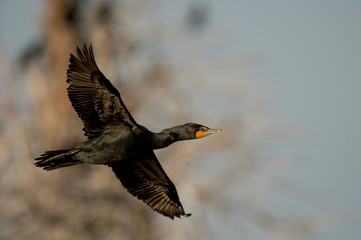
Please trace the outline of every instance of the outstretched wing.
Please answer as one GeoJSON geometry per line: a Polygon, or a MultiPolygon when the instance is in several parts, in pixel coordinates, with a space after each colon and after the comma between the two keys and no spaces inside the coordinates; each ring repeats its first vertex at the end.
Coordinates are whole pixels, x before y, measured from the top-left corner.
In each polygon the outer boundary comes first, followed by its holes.
{"type": "Polygon", "coordinates": [[[181,204],[175,187],[162,168],[153,151],[150,151],[144,156],[110,164],[109,165],[113,170],[117,177],[125,188],[134,196],[141,200],[142,200],[154,210],[172,219],[175,217],[173,216],[179,217],[182,215],[188,216],[191,214],[185,214],[184,210],[181,204]]]}
{"type": "Polygon", "coordinates": [[[95,137],[99,135],[106,130],[115,129],[122,123],[132,128],[139,127],[124,104],[118,91],[102,73],[96,64],[91,44],[89,50],[84,43],[83,53],[77,46],[76,52],[77,51],[78,58],[71,54],[69,67],[67,71],[67,81],[70,85],[67,90],[68,91],[68,95],[73,107],[83,122],[85,134],[90,138],[95,137]]]}

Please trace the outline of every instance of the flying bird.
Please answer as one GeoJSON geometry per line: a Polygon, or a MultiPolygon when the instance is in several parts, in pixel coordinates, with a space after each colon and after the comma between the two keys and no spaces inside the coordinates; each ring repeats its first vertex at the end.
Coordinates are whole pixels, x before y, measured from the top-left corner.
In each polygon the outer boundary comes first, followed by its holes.
{"type": "Polygon", "coordinates": [[[165,129],[158,133],[154,133],[137,123],[126,108],[118,91],[104,75],[97,66],[91,44],[88,49],[84,43],[83,51],[76,47],[77,57],[70,53],[70,63],[67,71],[68,97],[73,107],[82,121],[84,126],[83,130],[88,140],[70,149],[47,151],[36,159],[35,167],[41,167],[45,170],[52,170],[84,163],[89,164],[102,164],[110,166],[117,177],[130,194],[143,201],[154,210],[170,218],[185,216],[191,216],[186,214],[179,199],[175,186],[164,171],[153,150],[164,148],[177,141],[201,138],[216,133],[221,133],[221,129],[211,129],[200,124],[190,123],[165,129]]]}

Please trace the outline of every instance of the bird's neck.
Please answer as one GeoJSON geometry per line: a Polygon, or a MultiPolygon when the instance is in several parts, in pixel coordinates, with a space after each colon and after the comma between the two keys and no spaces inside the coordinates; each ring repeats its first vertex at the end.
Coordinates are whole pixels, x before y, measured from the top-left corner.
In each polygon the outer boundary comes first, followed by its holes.
{"type": "Polygon", "coordinates": [[[164,148],[177,141],[185,140],[190,139],[184,136],[184,132],[182,130],[179,126],[176,126],[176,127],[165,129],[159,133],[153,133],[151,143],[152,141],[152,148],[155,149],[164,148]]]}

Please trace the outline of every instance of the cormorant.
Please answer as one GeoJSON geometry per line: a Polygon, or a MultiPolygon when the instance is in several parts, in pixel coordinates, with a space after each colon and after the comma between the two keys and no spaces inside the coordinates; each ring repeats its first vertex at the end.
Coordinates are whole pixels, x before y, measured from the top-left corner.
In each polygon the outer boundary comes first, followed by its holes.
{"type": "Polygon", "coordinates": [[[76,50],[78,58],[70,53],[70,63],[67,72],[67,81],[70,85],[67,89],[68,95],[73,107],[83,122],[84,126],[83,130],[89,139],[71,149],[47,151],[36,159],[35,166],[48,170],[52,170],[60,168],[84,163],[93,164],[102,164],[110,166],[117,177],[125,188],[134,196],[143,201],[154,210],[170,218],[191,215],[186,214],[181,204],[175,187],[165,172],[154,154],[153,150],[163,148],[177,141],[200,138],[215,133],[221,133],[221,129],[211,129],[200,124],[190,123],[165,129],[159,133],[153,133],[146,128],[136,123],[124,104],[118,91],[102,73],[96,63],[91,44],[89,50],[85,44],[82,53],[78,46],[76,50]]]}

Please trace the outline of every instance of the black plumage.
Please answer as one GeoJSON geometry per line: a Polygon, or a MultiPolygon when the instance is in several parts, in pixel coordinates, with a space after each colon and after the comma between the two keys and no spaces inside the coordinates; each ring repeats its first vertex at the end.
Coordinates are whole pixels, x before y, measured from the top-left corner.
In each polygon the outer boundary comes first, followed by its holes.
{"type": "Polygon", "coordinates": [[[69,67],[67,73],[67,81],[70,85],[68,89],[68,95],[73,107],[83,122],[85,134],[89,139],[71,149],[51,151],[46,152],[36,159],[35,166],[50,170],[83,163],[107,165],[112,168],[117,177],[125,188],[134,196],[142,200],[154,210],[173,219],[174,217],[187,216],[180,202],[175,186],[166,174],[152,150],[166,147],[176,141],[200,138],[221,131],[220,129],[211,129],[199,124],[190,123],[166,129],[159,133],[154,133],[136,123],[124,104],[118,91],[102,73],[95,62],[92,46],[88,48],[84,45],[83,53],[79,48],[76,49],[78,58],[71,54],[69,67]]]}

